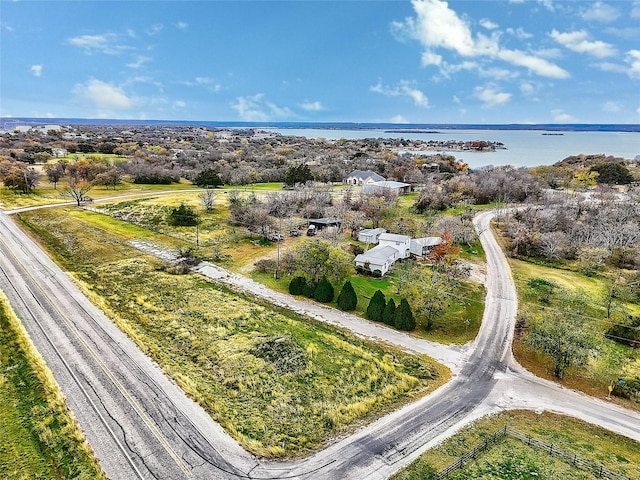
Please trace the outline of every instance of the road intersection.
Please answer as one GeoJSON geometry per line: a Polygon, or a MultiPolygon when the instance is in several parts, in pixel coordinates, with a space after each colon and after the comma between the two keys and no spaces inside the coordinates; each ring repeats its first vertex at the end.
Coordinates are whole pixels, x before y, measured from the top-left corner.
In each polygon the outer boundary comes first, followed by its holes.
{"type": "Polygon", "coordinates": [[[511,348],[517,305],[516,293],[507,261],[489,228],[492,212],[481,213],[473,220],[487,256],[486,299],[482,328],[475,340],[465,347],[444,347],[363,320],[358,317],[305,302],[294,302],[291,298],[210,265],[202,265],[199,272],[279,304],[351,330],[357,334],[398,345],[405,349],[427,354],[451,367],[453,379],[430,395],[384,417],[304,459],[282,462],[260,460],[241,449],[237,443],[176,385],[76,287],[66,274],[4,213],[0,212],[0,289],[4,291],[57,380],[108,477],[121,479],[240,478],[264,479],[384,479],[429,448],[471,421],[488,413],[514,408],[545,409],[574,416],[640,441],[640,415],[536,377],[525,371],[513,358],[511,348]]]}

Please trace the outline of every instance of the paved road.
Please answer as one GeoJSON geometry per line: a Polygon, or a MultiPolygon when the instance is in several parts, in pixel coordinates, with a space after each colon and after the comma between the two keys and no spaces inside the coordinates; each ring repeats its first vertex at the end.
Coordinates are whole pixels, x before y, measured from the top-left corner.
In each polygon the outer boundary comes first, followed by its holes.
{"type": "MultiPolygon", "coordinates": [[[[476,340],[464,350],[438,347],[406,335],[370,330],[366,322],[349,315],[336,319],[303,305],[313,315],[354,330],[361,335],[377,337],[416,351],[428,351],[453,367],[455,375],[450,382],[429,396],[383,418],[352,435],[307,458],[293,462],[260,462],[242,450],[200,407],[190,400],[108,319],[85,298],[61,270],[2,213],[0,214],[0,287],[7,295],[52,370],[107,474],[114,479],[137,478],[226,478],[383,479],[413,459],[429,446],[474,419],[488,412],[509,408],[543,408],[579,416],[640,441],[640,416],[536,378],[521,369],[513,359],[510,348],[517,304],[515,290],[505,258],[489,229],[490,213],[480,214],[475,220],[487,258],[487,297],[482,327],[476,340]]],[[[226,275],[218,270],[209,273],[243,289],[253,289],[252,284],[238,276],[226,275]]],[[[259,286],[255,293],[269,298],[273,293],[259,286]]]]}

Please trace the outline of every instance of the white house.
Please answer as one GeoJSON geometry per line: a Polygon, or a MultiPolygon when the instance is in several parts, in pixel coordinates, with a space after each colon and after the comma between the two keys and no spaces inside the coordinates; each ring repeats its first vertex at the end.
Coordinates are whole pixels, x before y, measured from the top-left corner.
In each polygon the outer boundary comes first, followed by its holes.
{"type": "Polygon", "coordinates": [[[378,245],[362,254],[357,255],[355,259],[356,267],[368,269],[372,272],[379,270],[381,275],[384,275],[399,257],[399,251],[393,247],[385,245],[378,245]]]}
{"type": "Polygon", "coordinates": [[[362,189],[362,194],[375,194],[387,190],[394,192],[400,195],[411,193],[411,185],[406,183],[393,181],[388,181],[378,181],[370,183],[363,184],[362,189]]]}
{"type": "Polygon", "coordinates": [[[365,229],[361,230],[358,234],[358,241],[365,243],[372,244],[377,244],[379,240],[380,235],[387,232],[387,230],[382,228],[376,228],[374,229],[365,229]]]}
{"type": "Polygon", "coordinates": [[[60,158],[68,156],[68,150],[64,148],[55,148],[55,147],[51,149],[52,151],[52,156],[56,158],[60,158]]]}
{"type": "Polygon", "coordinates": [[[383,181],[386,179],[378,174],[372,171],[354,170],[346,176],[343,180],[344,183],[352,185],[356,185],[361,186],[366,184],[370,184],[376,182],[383,181]]]}
{"type": "Polygon", "coordinates": [[[443,241],[443,239],[439,237],[422,237],[424,238],[411,239],[410,244],[410,252],[416,256],[425,257],[432,251],[435,246],[440,245],[443,241]]]}
{"type": "Polygon", "coordinates": [[[411,252],[410,247],[411,238],[409,236],[396,234],[384,233],[378,236],[379,242],[379,246],[389,246],[395,249],[399,252],[399,258],[404,259],[409,257],[411,252]]]}

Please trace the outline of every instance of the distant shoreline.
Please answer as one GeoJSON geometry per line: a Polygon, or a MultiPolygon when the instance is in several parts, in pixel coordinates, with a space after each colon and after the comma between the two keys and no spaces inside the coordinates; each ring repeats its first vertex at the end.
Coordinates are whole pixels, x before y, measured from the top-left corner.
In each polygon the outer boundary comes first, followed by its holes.
{"type": "Polygon", "coordinates": [[[0,129],[9,130],[18,126],[69,125],[125,125],[138,126],[169,125],[217,128],[249,128],[296,129],[353,130],[379,130],[383,133],[442,133],[442,130],[535,130],[555,132],[591,132],[595,131],[606,132],[640,133],[640,124],[402,124],[380,123],[336,122],[248,122],[226,121],[151,120],[115,119],[52,118],[18,117],[0,117],[0,129]]]}

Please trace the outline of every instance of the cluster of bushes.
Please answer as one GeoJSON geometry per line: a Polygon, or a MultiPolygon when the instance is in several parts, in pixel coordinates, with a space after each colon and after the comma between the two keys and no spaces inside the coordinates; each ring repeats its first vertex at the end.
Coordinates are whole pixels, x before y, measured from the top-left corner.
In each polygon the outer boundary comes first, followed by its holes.
{"type": "MultiPolygon", "coordinates": [[[[333,301],[335,294],[335,290],[332,284],[324,277],[316,284],[307,280],[305,277],[297,276],[292,279],[289,285],[289,293],[293,295],[303,295],[309,298],[313,298],[319,302],[326,303],[333,301]]],[[[338,307],[344,311],[351,311],[355,309],[357,304],[357,295],[350,281],[347,281],[343,286],[337,298],[338,307]]]]}
{"type": "Polygon", "coordinates": [[[378,289],[372,297],[366,311],[367,318],[374,321],[383,322],[400,330],[410,331],[414,330],[416,326],[416,322],[411,308],[406,299],[402,298],[397,307],[395,301],[392,297],[387,302],[383,293],[378,289]]]}

